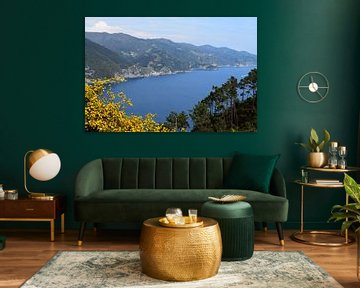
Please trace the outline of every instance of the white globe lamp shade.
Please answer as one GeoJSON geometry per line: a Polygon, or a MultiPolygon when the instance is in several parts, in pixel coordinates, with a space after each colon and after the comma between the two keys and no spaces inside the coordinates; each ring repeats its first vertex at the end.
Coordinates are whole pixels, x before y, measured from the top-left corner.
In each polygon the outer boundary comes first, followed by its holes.
{"type": "Polygon", "coordinates": [[[33,151],[29,157],[29,174],[34,178],[40,181],[46,181],[51,179],[55,177],[59,173],[61,166],[61,162],[59,157],[57,154],[45,149],[39,149],[34,151],[33,151]]]}

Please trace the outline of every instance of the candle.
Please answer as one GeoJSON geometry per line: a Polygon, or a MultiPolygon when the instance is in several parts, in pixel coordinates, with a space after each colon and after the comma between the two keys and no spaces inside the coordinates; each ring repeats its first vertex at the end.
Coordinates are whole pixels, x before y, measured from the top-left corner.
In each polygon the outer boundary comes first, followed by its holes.
{"type": "Polygon", "coordinates": [[[346,156],[346,146],[339,146],[338,151],[339,156],[343,158],[346,156]]]}
{"type": "Polygon", "coordinates": [[[339,148],[339,152],[341,152],[343,154],[347,153],[346,152],[346,146],[339,146],[338,150],[339,148]]]}
{"type": "Polygon", "coordinates": [[[338,147],[338,143],[336,142],[330,142],[330,147],[333,148],[337,148],[338,147]]]}
{"type": "Polygon", "coordinates": [[[346,162],[345,158],[346,154],[346,147],[344,146],[339,146],[338,149],[338,153],[341,158],[338,162],[338,168],[341,169],[345,169],[346,167],[346,162]]]}

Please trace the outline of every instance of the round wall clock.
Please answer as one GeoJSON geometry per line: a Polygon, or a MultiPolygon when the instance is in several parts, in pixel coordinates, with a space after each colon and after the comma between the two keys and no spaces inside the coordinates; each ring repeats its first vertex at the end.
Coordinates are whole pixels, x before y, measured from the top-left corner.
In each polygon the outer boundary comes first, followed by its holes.
{"type": "Polygon", "coordinates": [[[309,103],[318,103],[325,99],[329,91],[329,82],[325,75],[319,72],[308,72],[301,77],[298,83],[297,88],[298,93],[301,98],[305,101],[309,103]]]}

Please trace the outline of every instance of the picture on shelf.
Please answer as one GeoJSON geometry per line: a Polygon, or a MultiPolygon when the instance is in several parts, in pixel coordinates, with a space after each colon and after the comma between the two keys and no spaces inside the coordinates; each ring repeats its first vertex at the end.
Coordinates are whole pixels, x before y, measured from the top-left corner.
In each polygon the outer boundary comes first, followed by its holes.
{"type": "Polygon", "coordinates": [[[257,17],[85,17],[85,130],[91,132],[255,132],[257,128],[257,17]]]}

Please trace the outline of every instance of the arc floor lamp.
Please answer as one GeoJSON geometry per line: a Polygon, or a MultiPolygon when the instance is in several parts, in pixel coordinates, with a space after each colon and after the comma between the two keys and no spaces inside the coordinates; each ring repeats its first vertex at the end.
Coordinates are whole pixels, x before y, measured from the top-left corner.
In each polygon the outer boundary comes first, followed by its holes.
{"type": "Polygon", "coordinates": [[[27,186],[27,171],[34,178],[40,181],[46,181],[50,180],[56,176],[60,170],[61,166],[61,162],[59,156],[55,153],[47,149],[38,149],[36,150],[31,150],[27,152],[24,157],[24,186],[25,190],[30,198],[47,199],[51,199],[54,197],[45,193],[30,192],[27,186]]]}

